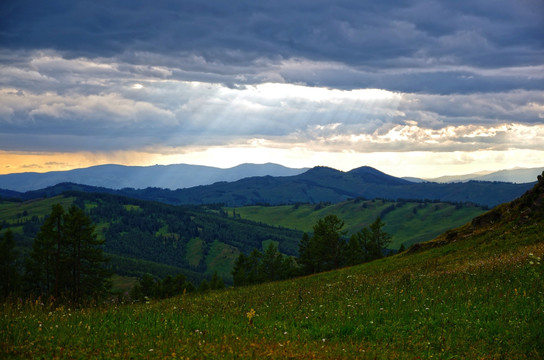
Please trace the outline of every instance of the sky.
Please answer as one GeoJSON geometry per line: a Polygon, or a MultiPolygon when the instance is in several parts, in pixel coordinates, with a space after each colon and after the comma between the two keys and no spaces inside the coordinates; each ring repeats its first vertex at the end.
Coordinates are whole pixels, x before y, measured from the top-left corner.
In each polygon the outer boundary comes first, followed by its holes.
{"type": "Polygon", "coordinates": [[[103,0],[4,0],[0,2],[0,174],[62,170],[109,163],[140,165],[181,163],[228,167],[244,163],[276,163],[291,167],[329,166],[344,171],[369,165],[392,175],[428,178],[488,170],[544,166],[544,4],[543,0],[395,0],[367,1],[355,0],[185,1],[103,0]]]}

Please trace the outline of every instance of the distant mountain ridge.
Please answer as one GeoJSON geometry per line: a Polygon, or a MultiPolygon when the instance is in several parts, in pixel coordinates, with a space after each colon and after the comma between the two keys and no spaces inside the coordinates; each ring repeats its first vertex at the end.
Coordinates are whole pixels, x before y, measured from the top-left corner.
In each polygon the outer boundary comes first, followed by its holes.
{"type": "Polygon", "coordinates": [[[337,203],[351,198],[384,199],[431,200],[462,203],[467,202],[488,206],[493,206],[515,199],[531,187],[534,183],[518,184],[495,182],[475,182],[441,184],[428,182],[422,183],[414,183],[388,175],[372,168],[364,167],[345,172],[326,167],[315,167],[299,175],[274,177],[269,175],[244,178],[233,182],[221,182],[189,188],[173,190],[158,188],[134,189],[130,188],[112,189],[94,187],[70,183],[66,183],[31,192],[21,193],[17,196],[10,196],[25,199],[54,196],[70,190],[113,193],[139,199],[157,201],[173,205],[194,204],[224,204],[228,206],[240,206],[260,204],[278,205],[285,204],[330,202],[337,203]]]}
{"type": "Polygon", "coordinates": [[[441,183],[474,181],[495,181],[515,183],[526,183],[533,182],[536,178],[544,169],[544,167],[540,167],[536,168],[521,168],[509,169],[491,172],[492,171],[484,171],[470,174],[462,175],[443,176],[436,178],[423,179],[405,178],[405,179],[417,182],[426,181],[441,183]]]}
{"type": "Polygon", "coordinates": [[[11,190],[21,192],[36,190],[67,182],[113,189],[131,188],[138,189],[144,189],[150,187],[164,188],[172,190],[210,184],[221,181],[235,181],[243,178],[257,176],[287,176],[296,175],[305,172],[308,168],[290,168],[271,163],[261,164],[250,164],[246,163],[227,169],[206,166],[183,164],[146,166],[102,165],[66,171],[58,171],[42,173],[20,173],[0,175],[0,189],[11,190]]]}

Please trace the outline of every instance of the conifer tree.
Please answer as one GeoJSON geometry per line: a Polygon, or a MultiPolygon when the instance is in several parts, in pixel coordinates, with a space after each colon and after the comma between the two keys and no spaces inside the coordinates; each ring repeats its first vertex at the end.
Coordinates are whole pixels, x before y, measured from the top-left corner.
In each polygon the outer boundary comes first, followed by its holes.
{"type": "Polygon", "coordinates": [[[371,259],[375,259],[383,257],[383,249],[387,248],[391,241],[391,236],[382,229],[385,225],[379,216],[369,227],[370,233],[370,246],[367,252],[371,259]]]}
{"type": "Polygon", "coordinates": [[[59,290],[61,286],[61,254],[64,220],[64,210],[60,204],[56,204],[52,206],[51,213],[45,220],[34,240],[33,247],[30,255],[25,264],[26,270],[25,279],[25,283],[29,286],[28,290],[36,295],[42,294],[51,295],[56,298],[59,298],[59,290]]]}
{"type": "Polygon", "coordinates": [[[299,256],[297,261],[302,268],[302,272],[305,274],[315,273],[317,267],[315,263],[316,261],[315,256],[313,256],[312,251],[313,249],[311,239],[308,233],[304,233],[299,243],[299,256]]]}
{"type": "Polygon", "coordinates": [[[8,296],[17,289],[19,281],[19,275],[16,266],[16,260],[15,243],[12,232],[9,228],[2,237],[0,234],[0,272],[1,276],[0,281],[0,299],[8,296]]]}
{"type": "Polygon", "coordinates": [[[209,283],[210,289],[215,290],[225,289],[225,285],[223,280],[218,274],[216,270],[213,275],[209,283]]]}
{"type": "Polygon", "coordinates": [[[346,259],[347,265],[355,265],[363,263],[365,260],[365,254],[363,250],[363,247],[360,235],[360,233],[356,233],[351,236],[347,245],[346,254],[347,252],[346,259]]]}
{"type": "Polygon", "coordinates": [[[75,303],[79,303],[85,298],[103,295],[109,287],[108,278],[110,274],[103,266],[106,261],[101,246],[104,240],[99,240],[94,232],[95,228],[90,219],[82,210],[74,205],[67,214],[59,203],[52,206],[51,214],[45,221],[35,239],[32,251],[26,265],[26,277],[31,283],[31,290],[38,294],[51,295],[55,299],[66,298],[75,303]]]}
{"type": "Polygon", "coordinates": [[[232,271],[233,281],[234,286],[242,286],[248,284],[248,264],[247,266],[248,259],[246,255],[241,253],[235,261],[234,266],[232,271]]]}
{"type": "Polygon", "coordinates": [[[259,271],[260,273],[260,277],[265,281],[271,281],[278,280],[282,278],[282,264],[283,256],[278,250],[276,245],[271,242],[261,257],[262,258],[259,271]]]}
{"type": "Polygon", "coordinates": [[[99,240],[95,233],[95,227],[90,218],[78,207],[73,204],[65,218],[65,234],[66,249],[69,256],[66,262],[71,272],[71,280],[69,284],[71,299],[77,303],[81,301],[83,297],[96,296],[104,294],[110,285],[106,281],[109,274],[103,266],[106,261],[101,247],[104,243],[104,240],[99,240]]]}
{"type": "Polygon", "coordinates": [[[343,237],[346,232],[341,230],[345,223],[335,215],[329,215],[324,218],[319,220],[313,229],[314,233],[310,241],[310,249],[315,251],[310,251],[315,258],[317,267],[316,271],[323,271],[338,268],[344,265],[345,261],[344,259],[346,243],[343,237]]]}

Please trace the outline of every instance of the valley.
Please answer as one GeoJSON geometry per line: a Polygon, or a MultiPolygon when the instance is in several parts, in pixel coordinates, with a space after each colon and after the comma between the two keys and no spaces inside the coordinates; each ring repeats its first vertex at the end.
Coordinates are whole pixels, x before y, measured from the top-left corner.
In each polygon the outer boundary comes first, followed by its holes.
{"type": "Polygon", "coordinates": [[[133,304],[116,303],[76,309],[65,307],[50,308],[48,304],[31,301],[1,303],[0,350],[7,358],[31,357],[212,358],[312,358],[319,359],[384,358],[412,359],[423,356],[427,358],[540,359],[544,357],[542,324],[544,320],[544,267],[541,260],[544,255],[544,180],[521,197],[478,216],[461,227],[448,231],[431,241],[412,246],[406,252],[356,266],[280,282],[177,296],[170,299],[133,304]]]}

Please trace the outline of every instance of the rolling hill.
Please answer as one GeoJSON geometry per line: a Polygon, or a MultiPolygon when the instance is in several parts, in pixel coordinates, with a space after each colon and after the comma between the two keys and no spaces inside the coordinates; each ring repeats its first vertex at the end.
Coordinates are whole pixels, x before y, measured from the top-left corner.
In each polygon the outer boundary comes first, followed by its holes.
{"type": "Polygon", "coordinates": [[[471,204],[456,204],[440,202],[406,201],[366,200],[359,198],[333,204],[304,204],[269,206],[261,206],[257,205],[225,209],[228,215],[266,224],[294,229],[306,232],[312,232],[313,227],[319,219],[329,215],[337,215],[345,224],[343,230],[347,230],[347,237],[370,225],[377,217],[381,217],[385,224],[384,230],[392,235],[392,241],[389,247],[396,250],[403,244],[407,247],[413,244],[430,240],[449,229],[462,225],[484,212],[484,208],[471,204]]]}
{"type": "Polygon", "coordinates": [[[0,322],[0,348],[7,358],[36,357],[110,358],[116,356],[127,358],[174,358],[181,354],[185,357],[226,359],[241,358],[373,359],[378,358],[404,359],[427,358],[456,359],[544,359],[544,311],[544,268],[542,261],[544,254],[544,184],[542,180],[517,200],[497,207],[461,227],[448,232],[429,242],[413,246],[406,252],[358,266],[285,281],[200,294],[186,295],[156,302],[120,306],[116,304],[78,310],[59,308],[54,311],[34,301],[3,304],[0,322]]]}
{"type": "Polygon", "coordinates": [[[113,260],[109,262],[115,272],[122,275],[140,276],[147,271],[159,277],[182,272],[195,284],[216,271],[228,282],[231,277],[232,265],[240,252],[248,253],[254,248],[261,249],[263,244],[273,241],[279,244],[279,250],[284,254],[295,255],[302,232],[255,223],[245,220],[232,219],[220,214],[217,209],[191,206],[178,207],[155,202],[144,201],[110,194],[88,193],[72,191],[57,196],[20,202],[0,201],[0,222],[3,232],[10,228],[14,233],[17,246],[23,254],[30,250],[34,238],[44,219],[50,213],[52,204],[60,203],[66,210],[71,204],[76,204],[87,212],[96,226],[98,236],[106,240],[104,250],[113,260]]]}

